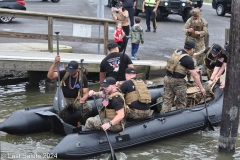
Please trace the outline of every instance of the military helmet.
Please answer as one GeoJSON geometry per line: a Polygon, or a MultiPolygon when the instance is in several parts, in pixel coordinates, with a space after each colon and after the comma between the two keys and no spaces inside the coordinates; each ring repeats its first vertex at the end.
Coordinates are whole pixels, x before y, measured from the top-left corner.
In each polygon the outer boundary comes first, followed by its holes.
{"type": "Polygon", "coordinates": [[[201,12],[201,11],[198,7],[193,9],[190,11],[190,14],[193,16],[200,16],[201,12]]]}

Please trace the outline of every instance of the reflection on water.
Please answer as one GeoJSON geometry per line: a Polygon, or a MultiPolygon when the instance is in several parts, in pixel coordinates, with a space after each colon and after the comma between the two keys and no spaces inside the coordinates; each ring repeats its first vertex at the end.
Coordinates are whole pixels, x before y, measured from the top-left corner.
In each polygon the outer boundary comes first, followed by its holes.
{"type": "MultiPolygon", "coordinates": [[[[209,132],[205,132],[201,131],[154,142],[145,144],[139,146],[121,150],[122,151],[116,151],[116,155],[119,160],[133,159],[142,160],[190,160],[188,159],[223,160],[240,159],[240,145],[238,140],[236,151],[233,155],[222,153],[218,153],[218,149],[219,127],[215,127],[215,131],[209,132]]],[[[13,85],[0,86],[0,122],[4,121],[10,114],[16,110],[22,109],[28,106],[33,106],[45,104],[51,104],[53,101],[53,97],[55,93],[55,84],[51,84],[45,85],[45,81],[41,81],[39,85],[31,86],[26,82],[13,85]]],[[[1,160],[14,159],[24,160],[27,159],[42,159],[41,156],[49,152],[64,136],[54,134],[49,132],[20,136],[12,135],[0,132],[0,138],[1,160]],[[27,155],[31,155],[34,157],[27,157],[27,155]]],[[[108,159],[109,154],[102,154],[102,155],[88,159],[108,159]]],[[[99,90],[99,85],[93,85],[89,88],[96,90],[99,90]]]]}

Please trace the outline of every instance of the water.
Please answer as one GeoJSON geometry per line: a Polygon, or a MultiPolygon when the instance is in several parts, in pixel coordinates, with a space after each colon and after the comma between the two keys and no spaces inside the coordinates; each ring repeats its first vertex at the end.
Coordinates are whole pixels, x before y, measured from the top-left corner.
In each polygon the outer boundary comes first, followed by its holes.
{"type": "MultiPolygon", "coordinates": [[[[239,139],[237,145],[235,154],[218,153],[218,141],[220,128],[215,126],[215,131],[207,132],[199,131],[154,142],[149,143],[115,152],[118,160],[134,159],[141,160],[187,160],[191,159],[198,160],[235,160],[240,159],[240,144],[239,139]]],[[[7,134],[3,132],[0,132],[0,140],[1,160],[9,160],[16,159],[20,160],[33,159],[52,159],[47,154],[50,150],[54,148],[63,137],[63,136],[49,132],[19,136],[7,134]]],[[[0,122],[4,121],[11,113],[17,110],[22,109],[28,106],[33,106],[45,104],[52,104],[55,90],[51,88],[46,88],[43,80],[39,86],[31,86],[26,82],[13,85],[0,86],[0,122]]],[[[109,153],[88,159],[99,159],[103,160],[108,159],[109,153]]],[[[90,86],[96,90],[99,89],[98,86],[90,86]]]]}

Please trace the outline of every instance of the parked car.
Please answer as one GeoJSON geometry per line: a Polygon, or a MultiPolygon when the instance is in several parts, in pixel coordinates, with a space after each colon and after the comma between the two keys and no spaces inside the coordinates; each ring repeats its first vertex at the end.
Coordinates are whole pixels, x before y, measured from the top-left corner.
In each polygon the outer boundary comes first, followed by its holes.
{"type": "MultiPolygon", "coordinates": [[[[21,10],[26,10],[25,3],[25,1],[23,0],[0,0],[0,8],[12,9],[21,10]]],[[[11,22],[14,17],[1,16],[0,14],[0,22],[7,23],[11,22]]]]}
{"type": "MultiPolygon", "coordinates": [[[[57,3],[61,0],[51,0],[51,2],[56,3],[57,3]]],[[[47,0],[41,0],[44,1],[49,1],[47,0]]]]}
{"type": "Polygon", "coordinates": [[[212,8],[217,10],[216,11],[216,12],[218,16],[223,16],[227,13],[231,14],[231,1],[233,0],[213,0],[212,3],[212,8]]]}

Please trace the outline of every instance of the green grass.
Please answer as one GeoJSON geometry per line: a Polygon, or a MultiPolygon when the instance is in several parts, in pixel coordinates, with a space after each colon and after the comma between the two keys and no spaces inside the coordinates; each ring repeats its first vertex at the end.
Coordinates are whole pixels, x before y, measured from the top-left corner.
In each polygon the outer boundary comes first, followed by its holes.
{"type": "Polygon", "coordinates": [[[212,0],[204,0],[205,3],[212,3],[212,0]]]}

